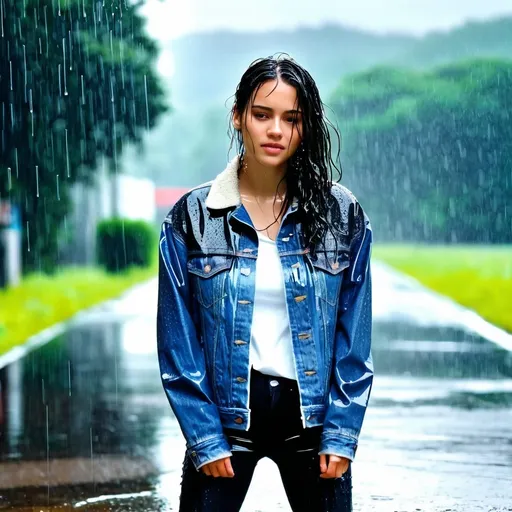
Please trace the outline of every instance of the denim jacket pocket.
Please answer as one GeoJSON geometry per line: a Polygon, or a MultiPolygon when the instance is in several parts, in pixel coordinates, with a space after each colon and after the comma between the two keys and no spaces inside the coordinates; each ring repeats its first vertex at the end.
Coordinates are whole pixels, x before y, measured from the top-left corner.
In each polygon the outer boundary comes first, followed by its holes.
{"type": "Polygon", "coordinates": [[[206,308],[212,307],[215,303],[223,298],[226,294],[225,281],[233,262],[233,256],[219,255],[214,255],[210,254],[206,255],[193,256],[188,259],[187,266],[188,271],[193,277],[193,289],[196,297],[200,305],[206,308]]]}
{"type": "Polygon", "coordinates": [[[348,252],[344,251],[317,251],[315,257],[310,259],[315,272],[313,281],[315,289],[315,294],[332,306],[336,305],[338,301],[338,297],[343,277],[343,271],[349,267],[350,262],[348,252]]]}

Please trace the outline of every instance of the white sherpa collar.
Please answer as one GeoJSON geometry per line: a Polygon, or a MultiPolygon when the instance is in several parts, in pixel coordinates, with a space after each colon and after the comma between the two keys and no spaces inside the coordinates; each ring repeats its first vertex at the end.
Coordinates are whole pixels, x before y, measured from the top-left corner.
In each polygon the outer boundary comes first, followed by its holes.
{"type": "Polygon", "coordinates": [[[213,181],[205,203],[207,208],[214,209],[223,209],[240,205],[241,201],[238,179],[239,156],[237,155],[230,161],[224,171],[221,172],[213,181]]]}
{"type": "MultiPolygon", "coordinates": [[[[241,198],[239,188],[239,184],[238,171],[240,158],[238,154],[230,161],[226,167],[211,183],[211,187],[205,202],[207,208],[212,209],[224,209],[241,205],[241,198]]],[[[298,206],[298,200],[294,198],[291,205],[292,210],[296,210],[298,206]]]]}

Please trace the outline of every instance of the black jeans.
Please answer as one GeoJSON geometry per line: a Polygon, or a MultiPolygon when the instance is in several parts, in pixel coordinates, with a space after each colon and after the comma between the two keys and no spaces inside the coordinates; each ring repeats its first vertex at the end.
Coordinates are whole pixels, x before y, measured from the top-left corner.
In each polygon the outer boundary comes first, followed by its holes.
{"type": "Polygon", "coordinates": [[[296,381],[264,375],[253,370],[251,374],[250,404],[251,410],[251,422],[249,431],[226,429],[225,433],[232,448],[231,462],[236,476],[228,478],[206,476],[202,471],[197,472],[189,458],[185,456],[179,512],[239,512],[249,488],[256,464],[262,457],[268,457],[276,463],[280,472],[285,491],[293,511],[324,512],[352,512],[352,500],[351,466],[340,479],[321,479],[318,450],[322,427],[304,429],[300,419],[299,396],[296,381]]]}

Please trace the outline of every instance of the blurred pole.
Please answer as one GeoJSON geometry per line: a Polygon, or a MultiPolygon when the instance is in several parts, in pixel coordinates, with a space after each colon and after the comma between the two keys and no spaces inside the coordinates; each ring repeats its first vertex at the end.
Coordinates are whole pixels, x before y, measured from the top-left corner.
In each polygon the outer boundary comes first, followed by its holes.
{"type": "Polygon", "coordinates": [[[5,200],[0,200],[0,287],[13,286],[19,283],[21,275],[21,226],[19,212],[18,208],[9,201],[5,200]]]}

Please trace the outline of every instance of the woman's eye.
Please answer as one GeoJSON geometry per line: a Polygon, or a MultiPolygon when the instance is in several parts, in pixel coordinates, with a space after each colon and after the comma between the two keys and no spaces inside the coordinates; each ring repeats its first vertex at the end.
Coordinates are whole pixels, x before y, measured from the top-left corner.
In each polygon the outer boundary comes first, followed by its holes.
{"type": "Polygon", "coordinates": [[[296,118],[298,117],[289,117],[288,119],[287,117],[287,122],[292,123],[296,123],[298,119],[296,118]]]}
{"type": "Polygon", "coordinates": [[[258,119],[264,119],[268,116],[266,114],[262,113],[255,113],[254,116],[258,119]]]}

